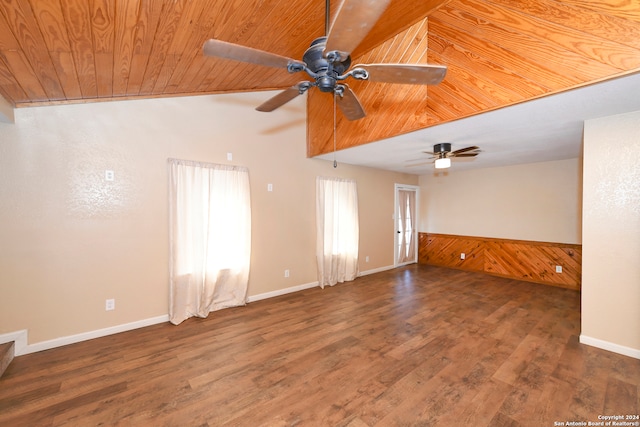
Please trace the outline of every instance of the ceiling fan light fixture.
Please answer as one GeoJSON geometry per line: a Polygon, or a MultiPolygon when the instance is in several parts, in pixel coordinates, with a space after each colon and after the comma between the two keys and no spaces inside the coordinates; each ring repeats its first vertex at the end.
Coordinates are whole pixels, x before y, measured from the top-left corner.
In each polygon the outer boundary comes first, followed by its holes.
{"type": "Polygon", "coordinates": [[[435,167],[436,169],[440,169],[449,168],[451,165],[451,159],[449,158],[443,157],[445,158],[439,158],[435,160],[435,167]]]}

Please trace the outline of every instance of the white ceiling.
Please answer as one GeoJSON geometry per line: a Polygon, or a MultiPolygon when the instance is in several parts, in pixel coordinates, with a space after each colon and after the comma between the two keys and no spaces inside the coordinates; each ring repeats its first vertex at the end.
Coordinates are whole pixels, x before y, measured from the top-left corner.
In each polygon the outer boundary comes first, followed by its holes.
{"type": "MultiPolygon", "coordinates": [[[[339,151],[335,155],[337,162],[421,175],[435,171],[432,163],[411,167],[407,165],[428,162],[430,156],[422,151],[433,151],[433,144],[448,142],[452,144],[452,150],[474,145],[480,147],[481,153],[475,158],[453,158],[450,171],[475,169],[576,158],[581,156],[583,124],[585,120],[640,110],[640,72],[632,75],[600,83],[485,113],[383,140],[339,151]]],[[[315,158],[334,160],[334,153],[329,153],[315,158]]]]}

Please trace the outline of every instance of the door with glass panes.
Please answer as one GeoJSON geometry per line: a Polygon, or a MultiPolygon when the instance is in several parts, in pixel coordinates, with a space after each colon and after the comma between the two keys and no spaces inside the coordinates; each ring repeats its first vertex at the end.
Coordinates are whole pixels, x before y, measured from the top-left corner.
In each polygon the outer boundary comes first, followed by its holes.
{"type": "Polygon", "coordinates": [[[395,184],[395,211],[394,215],[395,233],[395,237],[394,241],[395,245],[395,265],[399,266],[417,262],[417,243],[418,237],[417,232],[418,198],[418,194],[419,187],[410,185],[395,184]]]}

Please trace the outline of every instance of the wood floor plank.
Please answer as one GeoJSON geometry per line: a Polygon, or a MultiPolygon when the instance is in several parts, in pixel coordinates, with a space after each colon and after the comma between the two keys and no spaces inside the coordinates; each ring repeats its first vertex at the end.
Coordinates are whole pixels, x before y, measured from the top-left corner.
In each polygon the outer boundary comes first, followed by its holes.
{"type": "Polygon", "coordinates": [[[522,423],[523,426],[528,426],[531,421],[528,415],[533,411],[540,399],[542,391],[535,389],[531,390],[514,387],[507,393],[502,405],[493,421],[498,425],[519,425],[516,423],[522,423]]]}
{"type": "Polygon", "coordinates": [[[523,414],[523,419],[527,420],[533,425],[543,425],[551,420],[564,422],[568,419],[572,419],[569,415],[568,407],[570,403],[566,397],[572,393],[572,386],[565,382],[551,377],[543,385],[537,403],[529,407],[529,411],[523,414]]]}
{"type": "Polygon", "coordinates": [[[75,426],[82,425],[225,426],[365,426],[406,425],[541,426],[568,421],[597,421],[598,414],[613,413],[633,414],[639,412],[640,360],[580,344],[580,293],[576,291],[426,265],[413,265],[366,276],[325,290],[315,288],[212,313],[205,319],[190,319],[179,326],[161,324],[15,358],[0,380],[0,425],[75,426]]]}
{"type": "Polygon", "coordinates": [[[609,378],[606,389],[604,408],[604,413],[619,414],[623,414],[627,415],[634,414],[638,414],[637,402],[638,400],[638,386],[636,385],[621,381],[615,378],[609,378]]]}
{"type": "Polygon", "coordinates": [[[442,417],[440,421],[441,425],[491,425],[492,420],[496,415],[503,402],[507,392],[511,389],[510,385],[491,379],[489,379],[480,386],[477,393],[471,396],[469,400],[463,400],[455,409],[442,417]]]}

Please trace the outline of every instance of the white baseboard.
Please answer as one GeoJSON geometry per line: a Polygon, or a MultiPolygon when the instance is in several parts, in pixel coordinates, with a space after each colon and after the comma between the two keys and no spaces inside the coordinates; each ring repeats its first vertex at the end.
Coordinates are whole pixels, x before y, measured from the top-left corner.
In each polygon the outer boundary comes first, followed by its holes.
{"type": "MultiPolygon", "coordinates": [[[[15,355],[19,356],[46,350],[88,340],[157,324],[170,321],[168,314],[156,317],[110,327],[106,328],[53,339],[32,344],[28,344],[28,330],[22,330],[0,335],[0,344],[12,341],[15,341],[15,355]]],[[[294,292],[318,286],[318,282],[313,282],[284,289],[257,295],[248,298],[248,302],[269,298],[294,292]]]]}
{"type": "MultiPolygon", "coordinates": [[[[247,302],[253,302],[269,298],[285,295],[287,294],[304,290],[319,286],[319,282],[316,281],[308,283],[287,288],[260,294],[248,297],[247,302]]],[[[364,271],[359,273],[358,276],[359,277],[380,272],[390,270],[395,268],[395,266],[386,266],[378,268],[364,271]]]]}
{"type": "Polygon", "coordinates": [[[624,346],[606,341],[582,335],[581,334],[579,339],[580,343],[588,345],[609,351],[627,356],[638,359],[640,359],[640,349],[636,349],[624,346]]]}
{"type": "Polygon", "coordinates": [[[283,295],[319,286],[319,284],[316,280],[316,282],[312,282],[283,289],[278,290],[264,293],[248,297],[247,302],[253,302],[283,295]]]}
{"type": "Polygon", "coordinates": [[[386,266],[360,272],[358,275],[358,277],[364,276],[381,272],[389,270],[396,268],[396,267],[392,265],[390,266],[386,266]]]}
{"type": "MultiPolygon", "coordinates": [[[[22,330],[0,335],[0,344],[12,341],[15,341],[15,355],[18,356],[46,350],[66,345],[119,333],[169,321],[169,315],[164,315],[128,323],[114,326],[106,328],[53,339],[32,344],[28,344],[28,330],[22,330]]],[[[247,302],[253,302],[304,290],[319,286],[319,283],[316,281],[287,288],[260,294],[248,297],[247,302]]],[[[357,276],[363,276],[393,269],[395,266],[387,266],[361,272],[357,276]]]]}
{"type": "Polygon", "coordinates": [[[33,344],[27,344],[27,330],[17,331],[17,332],[0,335],[0,343],[12,341],[15,341],[15,355],[19,356],[50,349],[79,342],[123,332],[169,321],[168,315],[164,315],[106,328],[40,342],[33,344]]]}
{"type": "Polygon", "coordinates": [[[13,332],[0,335],[0,344],[8,343],[14,341],[14,355],[20,355],[23,350],[27,347],[28,339],[28,330],[21,330],[13,332]]]}

